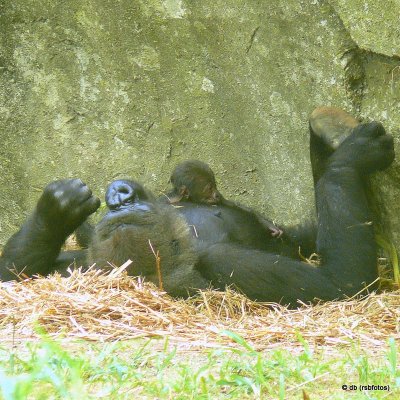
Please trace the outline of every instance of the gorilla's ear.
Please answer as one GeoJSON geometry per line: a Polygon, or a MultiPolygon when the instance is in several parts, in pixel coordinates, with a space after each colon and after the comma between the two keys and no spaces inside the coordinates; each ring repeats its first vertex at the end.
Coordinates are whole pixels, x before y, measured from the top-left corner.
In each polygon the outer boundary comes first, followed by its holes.
{"type": "Polygon", "coordinates": [[[174,204],[179,202],[183,200],[187,200],[189,197],[189,191],[185,185],[182,185],[179,189],[174,192],[173,195],[168,198],[170,204],[174,204]]]}
{"type": "Polygon", "coordinates": [[[190,193],[188,188],[184,185],[182,185],[179,190],[179,193],[181,197],[181,199],[185,199],[186,200],[190,197],[190,193]]]}

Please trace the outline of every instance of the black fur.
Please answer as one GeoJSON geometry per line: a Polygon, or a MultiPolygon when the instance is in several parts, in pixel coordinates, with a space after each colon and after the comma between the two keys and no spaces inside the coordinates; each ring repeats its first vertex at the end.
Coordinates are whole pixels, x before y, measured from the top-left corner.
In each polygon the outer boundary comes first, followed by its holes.
{"type": "MultiPolygon", "coordinates": [[[[190,199],[190,192],[174,193],[180,198],[174,202],[184,206],[176,210],[169,205],[161,204],[139,184],[133,181],[117,181],[111,184],[106,195],[109,212],[97,226],[89,244],[88,261],[99,263],[100,268],[109,261],[119,265],[129,258],[134,261],[128,272],[134,275],[141,273],[157,284],[158,278],[155,274],[155,257],[149,243],[158,251],[161,259],[162,276],[166,290],[174,295],[184,296],[194,288],[206,288],[210,282],[220,290],[231,283],[253,300],[274,301],[296,305],[298,300],[306,302],[316,298],[327,300],[353,295],[377,278],[376,249],[370,212],[364,187],[364,180],[370,173],[387,168],[394,159],[393,140],[377,122],[358,126],[324,162],[324,171],[316,180],[315,188],[318,220],[316,229],[302,236],[302,229],[288,229],[281,238],[274,236],[269,222],[264,227],[259,216],[246,208],[233,204],[214,193],[215,204],[190,199]],[[320,267],[311,266],[299,260],[297,254],[299,245],[316,249],[322,259],[320,267]],[[310,244],[315,231],[315,246],[310,244]]],[[[99,201],[80,180],[63,180],[54,182],[46,187],[32,215],[6,245],[0,260],[0,277],[4,280],[15,279],[15,273],[9,270],[23,271],[28,276],[38,273],[45,275],[73,258],[60,253],[60,249],[68,235],[80,226],[99,206],[99,201]]]]}

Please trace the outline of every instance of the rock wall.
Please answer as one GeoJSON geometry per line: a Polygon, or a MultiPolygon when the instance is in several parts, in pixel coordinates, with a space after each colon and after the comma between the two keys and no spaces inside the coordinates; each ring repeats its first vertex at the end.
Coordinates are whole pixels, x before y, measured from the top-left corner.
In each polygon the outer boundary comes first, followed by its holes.
{"type": "MultiPolygon", "coordinates": [[[[85,1],[23,0],[16,2],[5,0],[0,5],[0,246],[14,232],[34,205],[43,187],[51,180],[67,177],[80,177],[102,198],[108,182],[118,177],[135,177],[157,193],[167,190],[169,174],[176,163],[186,158],[199,158],[209,163],[215,171],[221,191],[227,197],[259,209],[278,222],[296,223],[315,213],[308,144],[308,116],[317,105],[337,105],[365,120],[379,119],[398,139],[400,83],[400,47],[398,31],[398,1],[354,0],[309,1],[249,0],[89,0],[85,1]]],[[[399,169],[397,165],[375,179],[378,201],[384,204],[385,228],[400,246],[400,215],[398,203],[399,169]]]]}

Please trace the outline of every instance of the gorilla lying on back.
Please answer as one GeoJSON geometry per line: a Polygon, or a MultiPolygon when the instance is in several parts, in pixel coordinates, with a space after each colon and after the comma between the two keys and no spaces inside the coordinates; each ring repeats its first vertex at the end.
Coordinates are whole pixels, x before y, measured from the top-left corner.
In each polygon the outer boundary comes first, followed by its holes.
{"type": "Polygon", "coordinates": [[[15,279],[18,274],[29,276],[36,274],[45,275],[55,270],[63,271],[75,261],[79,265],[91,265],[95,263],[100,267],[110,268],[110,264],[119,266],[129,259],[133,262],[126,268],[129,275],[144,276],[155,284],[159,284],[155,258],[158,252],[161,259],[161,273],[164,289],[175,296],[187,296],[193,282],[203,282],[203,288],[208,285],[194,268],[197,257],[187,223],[171,207],[157,202],[153,195],[137,182],[129,180],[118,180],[111,183],[107,189],[105,199],[109,211],[94,229],[88,250],[59,252],[66,239],[82,221],[99,207],[100,202],[80,179],[54,181],[45,188],[32,215],[21,228],[7,243],[0,261],[0,279],[5,280],[15,279]]]}
{"type": "MultiPolygon", "coordinates": [[[[225,286],[233,284],[250,298],[261,301],[274,301],[295,306],[298,300],[309,302],[316,298],[326,300],[351,296],[376,279],[376,248],[370,212],[364,187],[364,179],[373,172],[387,168],[394,159],[393,140],[377,122],[359,125],[341,110],[321,107],[314,112],[311,119],[311,155],[318,163],[318,171],[313,167],[318,220],[315,248],[323,259],[319,268],[300,261],[277,245],[281,239],[271,234],[270,221],[266,224],[268,249],[236,236],[235,219],[227,208],[232,207],[241,210],[240,206],[228,204],[197,204],[190,201],[177,208],[155,201],[152,195],[136,182],[126,180],[113,182],[107,190],[106,201],[110,211],[96,227],[88,252],[60,253],[60,249],[65,240],[99,205],[99,201],[80,180],[64,180],[53,182],[46,187],[33,213],[20,229],[7,243],[0,261],[0,277],[4,280],[15,279],[12,268],[29,276],[36,273],[46,274],[75,257],[97,263],[101,267],[108,261],[119,265],[129,258],[133,260],[129,273],[133,275],[144,275],[157,284],[154,250],[159,252],[164,288],[173,295],[184,297],[191,288],[206,288],[211,284],[214,288],[223,290],[225,286]]],[[[291,236],[288,246],[298,247],[291,236]]]]}

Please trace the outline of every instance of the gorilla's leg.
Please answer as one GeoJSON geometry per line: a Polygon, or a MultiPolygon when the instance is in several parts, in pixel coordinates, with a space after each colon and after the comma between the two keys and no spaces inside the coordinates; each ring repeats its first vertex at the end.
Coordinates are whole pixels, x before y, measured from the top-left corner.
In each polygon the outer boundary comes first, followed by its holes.
{"type": "Polygon", "coordinates": [[[20,230],[9,239],[0,258],[0,279],[5,280],[15,279],[17,274],[21,272],[28,276],[35,274],[45,275],[53,270],[62,245],[67,237],[92,213],[99,207],[100,203],[99,199],[93,196],[89,188],[79,179],[72,180],[61,180],[50,183],[44,190],[33,213],[23,225],[20,230]]]}
{"type": "MultiPolygon", "coordinates": [[[[341,109],[334,107],[323,106],[315,109],[310,116],[309,122],[310,130],[310,157],[314,182],[314,186],[326,170],[328,159],[344,140],[350,135],[352,131],[359,123],[353,116],[341,109]]],[[[317,251],[315,246],[316,244],[317,230],[316,221],[310,222],[297,226],[284,228],[285,236],[290,242],[298,244],[301,250],[302,255],[309,255],[317,251]]]]}
{"type": "Polygon", "coordinates": [[[279,254],[298,259],[302,257],[309,258],[312,254],[317,252],[316,248],[317,228],[317,223],[314,219],[295,226],[289,226],[283,228],[284,233],[281,238],[282,239],[281,250],[279,254]]]}
{"type": "Polygon", "coordinates": [[[351,295],[355,293],[360,287],[360,282],[370,283],[377,278],[376,259],[376,247],[371,212],[369,208],[364,181],[371,173],[386,169],[392,162],[394,158],[393,139],[385,133],[383,126],[376,122],[361,124],[354,128],[351,135],[341,144],[328,161],[326,171],[316,185],[316,197],[318,221],[317,251],[322,255],[326,270],[330,272],[335,282],[339,283],[344,291],[351,295]]]}
{"type": "MultiPolygon", "coordinates": [[[[344,140],[350,135],[352,131],[359,123],[354,117],[339,108],[323,106],[315,109],[310,116],[309,122],[310,130],[310,155],[314,184],[315,185],[324,173],[326,169],[329,158],[344,140]]],[[[291,243],[297,244],[301,251],[302,255],[308,256],[316,251],[317,226],[316,221],[310,221],[299,226],[294,226],[284,227],[284,235],[283,239],[287,239],[291,243]]],[[[292,256],[288,251],[287,255],[292,256]]]]}
{"type": "Polygon", "coordinates": [[[394,159],[393,140],[390,136],[386,135],[383,126],[374,122],[369,124],[358,125],[347,139],[343,141],[329,159],[324,173],[316,184],[316,197],[318,221],[316,248],[322,259],[322,266],[315,267],[287,258],[269,254],[261,251],[249,250],[230,244],[216,244],[203,253],[199,265],[199,270],[217,287],[223,288],[226,284],[234,284],[251,298],[263,301],[279,301],[296,305],[296,299],[306,302],[311,301],[316,297],[325,300],[354,295],[377,278],[376,261],[376,248],[370,212],[362,178],[375,171],[382,170],[389,166],[394,159]]]}
{"type": "Polygon", "coordinates": [[[224,290],[226,286],[233,285],[250,299],[258,301],[274,302],[296,306],[299,300],[306,302],[312,301],[316,298],[323,300],[330,300],[341,297],[340,289],[334,283],[328,273],[320,268],[299,261],[292,258],[247,248],[235,244],[221,243],[212,246],[201,254],[198,266],[199,271],[209,280],[215,289],[224,290]]]}
{"type": "Polygon", "coordinates": [[[350,135],[352,131],[359,123],[355,118],[343,110],[335,107],[325,107],[317,107],[312,113],[309,120],[310,134],[310,157],[314,182],[316,184],[325,171],[327,165],[328,159],[344,140],[350,135]]]}

